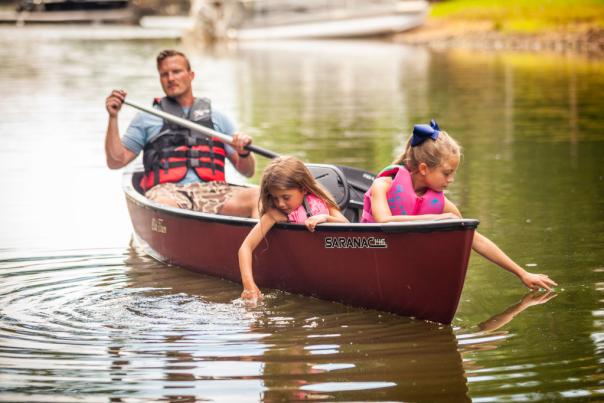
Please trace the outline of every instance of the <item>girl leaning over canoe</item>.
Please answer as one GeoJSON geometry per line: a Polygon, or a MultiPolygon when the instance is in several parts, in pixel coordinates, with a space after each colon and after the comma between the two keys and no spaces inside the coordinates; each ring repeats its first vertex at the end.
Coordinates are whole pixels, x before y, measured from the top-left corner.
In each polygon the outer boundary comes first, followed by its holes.
{"type": "Polygon", "coordinates": [[[260,219],[245,239],[238,252],[240,270],[244,289],[241,296],[245,299],[257,299],[263,296],[254,281],[252,270],[252,253],[274,224],[279,222],[302,223],[313,233],[317,224],[328,222],[336,222],[345,223],[349,221],[343,216],[333,198],[314,178],[306,166],[298,159],[294,157],[280,157],[273,160],[264,170],[260,187],[260,219]]]}
{"type": "MultiPolygon", "coordinates": [[[[416,125],[403,153],[392,164],[381,171],[369,190],[365,194],[362,222],[396,222],[437,219],[462,218],[458,208],[444,196],[443,192],[454,180],[461,154],[460,146],[432,120],[430,125],[416,125]]],[[[515,275],[530,289],[544,288],[548,290],[557,284],[546,275],[527,272],[510,258],[494,243],[476,231],[471,245],[474,250],[489,260],[515,275]]]]}

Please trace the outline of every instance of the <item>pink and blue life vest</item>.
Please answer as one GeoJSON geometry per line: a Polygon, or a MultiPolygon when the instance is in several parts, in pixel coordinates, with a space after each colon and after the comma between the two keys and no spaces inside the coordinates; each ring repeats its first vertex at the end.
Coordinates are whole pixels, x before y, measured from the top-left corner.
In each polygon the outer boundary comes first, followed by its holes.
{"type": "MultiPolygon", "coordinates": [[[[392,215],[411,215],[434,214],[441,214],[444,209],[444,196],[443,192],[438,192],[428,189],[423,196],[418,196],[415,192],[409,171],[405,167],[398,165],[392,165],[387,167],[376,176],[379,177],[389,176],[393,178],[392,184],[387,193],[387,200],[392,215]]],[[[372,214],[371,203],[371,188],[364,194],[364,208],[361,223],[371,223],[375,222],[372,214]]]]}
{"type": "Polygon", "coordinates": [[[288,222],[292,223],[296,223],[303,224],[309,216],[314,216],[320,214],[329,214],[329,210],[325,202],[320,198],[313,194],[310,193],[304,196],[304,203],[294,210],[288,214],[288,222]]]}

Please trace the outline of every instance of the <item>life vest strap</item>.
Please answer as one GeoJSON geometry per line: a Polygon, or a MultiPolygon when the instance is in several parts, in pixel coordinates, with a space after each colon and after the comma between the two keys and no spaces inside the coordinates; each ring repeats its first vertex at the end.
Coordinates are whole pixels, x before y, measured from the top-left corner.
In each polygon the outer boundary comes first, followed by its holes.
{"type": "Polygon", "coordinates": [[[313,215],[307,199],[307,195],[304,195],[303,200],[303,206],[306,212],[307,216],[307,218],[311,217],[313,215]]]}
{"type": "Polygon", "coordinates": [[[215,170],[224,171],[224,166],[218,163],[218,164],[215,163],[202,161],[198,159],[191,159],[184,161],[171,161],[163,160],[155,164],[154,165],[152,170],[156,173],[156,169],[162,169],[166,172],[171,168],[186,166],[192,168],[209,168],[215,170]]]}
{"type": "Polygon", "coordinates": [[[210,158],[215,158],[224,161],[225,157],[222,153],[213,152],[202,150],[196,149],[192,149],[175,151],[171,149],[164,149],[158,153],[158,159],[177,158],[201,158],[205,157],[210,158]]]}

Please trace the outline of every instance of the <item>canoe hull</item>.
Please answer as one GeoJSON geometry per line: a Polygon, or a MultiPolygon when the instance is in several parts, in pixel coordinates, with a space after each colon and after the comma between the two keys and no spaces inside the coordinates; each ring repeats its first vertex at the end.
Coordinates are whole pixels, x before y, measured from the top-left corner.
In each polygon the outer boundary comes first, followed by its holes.
{"type": "MultiPolygon", "coordinates": [[[[302,225],[277,224],[254,252],[253,264],[255,280],[260,287],[267,287],[373,309],[449,324],[454,316],[464,283],[476,220],[453,220],[449,222],[427,222],[423,224],[403,225],[334,224],[321,226],[315,233],[310,233],[302,225]]],[[[237,253],[240,245],[257,221],[192,212],[164,207],[149,201],[131,188],[125,189],[128,207],[135,233],[149,254],[161,261],[206,274],[240,282],[237,253]]]]}

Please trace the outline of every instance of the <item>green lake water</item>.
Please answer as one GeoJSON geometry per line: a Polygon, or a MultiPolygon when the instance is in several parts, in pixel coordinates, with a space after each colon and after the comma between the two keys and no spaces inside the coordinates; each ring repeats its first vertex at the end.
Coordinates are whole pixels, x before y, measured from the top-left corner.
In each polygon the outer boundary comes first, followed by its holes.
{"type": "MultiPolygon", "coordinates": [[[[461,402],[465,401],[604,401],[604,62],[576,56],[523,53],[472,53],[464,51],[434,51],[375,41],[279,42],[244,44],[205,49],[192,40],[154,39],[147,31],[114,27],[5,28],[0,28],[0,82],[4,94],[0,102],[1,217],[0,246],[0,401],[173,402],[213,401],[238,402],[303,400],[461,402]],[[165,47],[177,47],[189,53],[196,75],[195,94],[212,98],[214,106],[227,113],[263,147],[312,162],[333,163],[377,171],[395,159],[414,124],[434,119],[463,145],[463,160],[448,195],[466,217],[481,219],[479,229],[529,271],[546,273],[559,283],[554,294],[529,293],[516,278],[473,253],[454,324],[446,326],[269,290],[264,305],[250,309],[239,302],[240,285],[157,263],[130,245],[132,231],[121,188],[121,173],[105,168],[103,144],[107,118],[103,101],[113,87],[127,89],[130,99],[145,104],[161,94],[154,63],[155,54],[165,47]]],[[[119,118],[124,131],[135,111],[125,107],[119,118]]],[[[259,158],[260,171],[267,161],[259,158]]]]}

